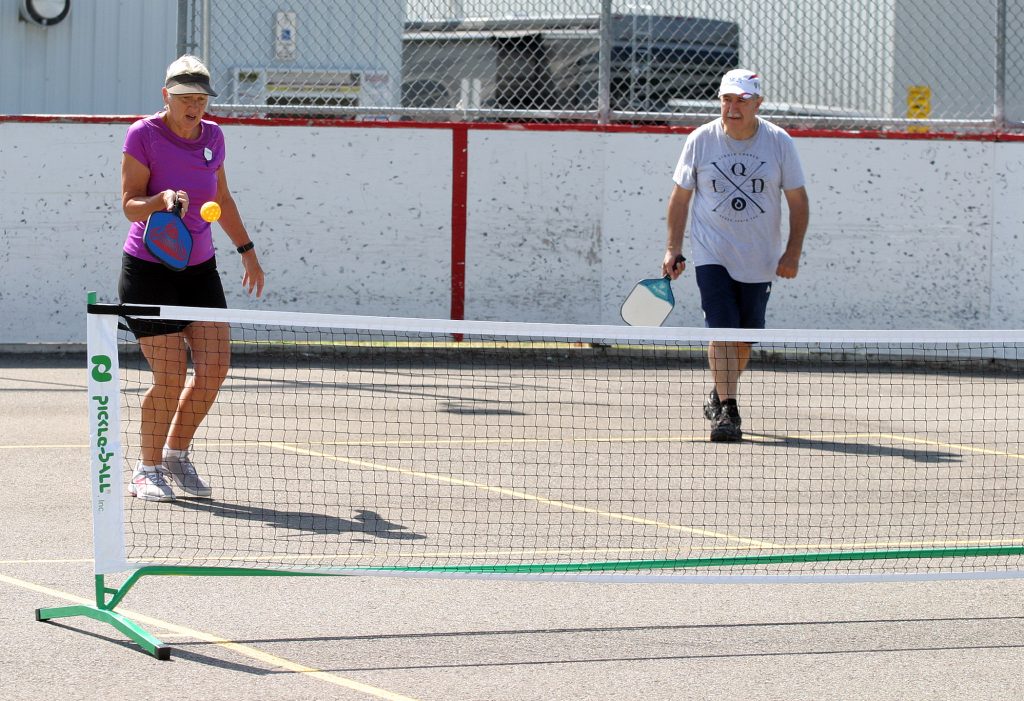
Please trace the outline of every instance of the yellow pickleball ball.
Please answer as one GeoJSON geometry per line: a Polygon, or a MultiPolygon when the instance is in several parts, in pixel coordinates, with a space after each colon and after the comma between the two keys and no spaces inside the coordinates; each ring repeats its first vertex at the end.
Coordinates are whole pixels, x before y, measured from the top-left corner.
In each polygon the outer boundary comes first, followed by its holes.
{"type": "Polygon", "coordinates": [[[215,222],[221,217],[221,207],[217,202],[209,201],[202,205],[200,212],[201,217],[208,222],[215,222]]]}

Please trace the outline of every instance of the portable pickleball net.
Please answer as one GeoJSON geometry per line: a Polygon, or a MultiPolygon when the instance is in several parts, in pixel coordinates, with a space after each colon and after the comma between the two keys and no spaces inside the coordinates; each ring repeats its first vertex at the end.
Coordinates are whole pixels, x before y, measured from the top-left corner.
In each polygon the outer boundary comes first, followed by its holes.
{"type": "Polygon", "coordinates": [[[1017,331],[919,331],[745,330],[503,323],[91,304],[88,316],[89,408],[97,605],[40,609],[38,619],[85,615],[112,623],[152,654],[166,658],[169,648],[115,609],[139,578],[154,575],[334,575],[566,579],[636,582],[842,581],[1020,577],[1024,560],[1021,422],[1024,333],[1017,331]],[[191,459],[213,489],[212,498],[152,502],[130,496],[126,484],[140,455],[141,404],[153,380],[147,362],[124,322],[128,319],[209,321],[230,327],[230,370],[190,449],[191,459]],[[738,443],[710,443],[702,404],[711,387],[707,342],[754,343],[738,392],[744,438],[738,443]],[[118,588],[105,583],[113,574],[125,578],[118,588]]]}

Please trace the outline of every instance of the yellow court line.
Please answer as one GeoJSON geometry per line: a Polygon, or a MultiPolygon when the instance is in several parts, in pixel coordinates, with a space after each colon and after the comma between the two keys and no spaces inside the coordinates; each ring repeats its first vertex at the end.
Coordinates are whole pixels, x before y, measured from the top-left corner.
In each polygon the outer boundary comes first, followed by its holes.
{"type": "Polygon", "coordinates": [[[45,559],[4,560],[0,560],[0,565],[45,564],[77,564],[84,563],[93,564],[94,558],[90,557],[88,558],[45,559]]]}
{"type": "MultiPolygon", "coordinates": [[[[300,664],[265,652],[253,647],[228,640],[215,635],[175,624],[127,610],[117,609],[119,613],[139,623],[169,631],[173,635],[199,640],[216,645],[272,666],[312,677],[322,681],[388,701],[416,701],[409,697],[300,664]]],[[[0,581],[18,587],[80,605],[95,605],[93,601],[44,586],[0,574],[0,581]]]]}
{"type": "MultiPolygon", "coordinates": [[[[696,553],[747,553],[765,551],[803,551],[826,550],[837,552],[851,552],[870,549],[983,547],[992,546],[1024,546],[1024,538],[982,539],[953,539],[918,539],[855,542],[769,543],[756,548],[746,545],[695,546],[684,552],[677,548],[587,548],[515,549],[427,553],[417,552],[395,553],[395,557],[413,559],[452,559],[539,556],[618,554],[651,556],[660,555],[674,559],[686,559],[696,553]]],[[[195,558],[203,563],[216,562],[235,562],[278,563],[286,566],[288,562],[303,561],[296,569],[323,570],[322,566],[311,564],[319,560],[335,561],[346,560],[366,561],[364,554],[331,553],[327,554],[247,556],[237,555],[205,555],[195,558]]],[[[164,562],[182,564],[181,558],[154,557],[145,559],[147,564],[164,562]]],[[[0,564],[32,564],[43,561],[0,561],[0,564]]],[[[365,564],[356,564],[355,569],[370,567],[365,564]]],[[[326,565],[330,570],[337,565],[326,565]]],[[[92,559],[74,562],[92,562],[92,559]]]]}
{"type": "Polygon", "coordinates": [[[318,457],[377,470],[396,473],[461,486],[465,486],[510,497],[552,506],[566,510],[593,514],[613,519],[695,534],[724,539],[753,545],[768,546],[772,544],[761,541],[744,538],[730,534],[700,529],[618,513],[601,510],[546,498],[523,491],[497,487],[483,483],[386,465],[336,456],[295,446],[290,444],[274,443],[274,447],[313,457],[318,457]]]}
{"type": "MultiPolygon", "coordinates": [[[[574,436],[555,438],[519,438],[515,437],[493,438],[448,438],[391,440],[385,439],[353,441],[318,441],[307,445],[350,446],[382,446],[441,447],[465,445],[515,445],[583,442],[606,443],[702,443],[708,441],[704,434],[667,436],[650,435],[632,436],[574,436]]],[[[796,434],[775,437],[748,433],[744,439],[752,443],[773,443],[782,440],[801,440],[814,441],[848,439],[886,439],[899,442],[927,445],[965,452],[1000,456],[1024,460],[1023,454],[913,437],[907,435],[879,433],[796,434]]],[[[243,441],[211,439],[210,443],[231,443],[275,446],[285,445],[275,441],[243,441]]],[[[304,445],[292,442],[287,445],[304,445]]]]}
{"type": "MultiPolygon", "coordinates": [[[[331,455],[317,451],[303,449],[296,445],[270,442],[265,444],[278,448],[315,457],[319,457],[363,467],[419,477],[436,481],[479,489],[577,512],[590,513],[608,518],[711,537],[771,549],[799,548],[807,550],[835,548],[833,543],[810,543],[799,545],[789,545],[747,538],[732,534],[695,528],[576,505],[571,503],[548,499],[528,493],[465,480],[331,455]]],[[[855,434],[833,434],[827,439],[859,437],[864,438],[886,438],[890,440],[930,444],[953,448],[957,446],[934,441],[929,441],[891,434],[871,433],[855,434]]],[[[884,542],[870,543],[846,544],[840,547],[859,549],[874,547],[895,547],[884,542]]],[[[1009,453],[959,446],[965,452],[973,451],[1015,457],[1024,457],[1009,453]]],[[[560,439],[482,439],[487,441],[506,442],[536,442],[560,439]]],[[[825,436],[820,434],[806,438],[822,440],[825,436]]],[[[675,437],[666,440],[690,440],[685,437],[675,437]]],[[[983,544],[985,541],[974,541],[970,544],[983,544]]],[[[801,438],[798,436],[787,436],[787,438],[801,438]]],[[[763,442],[771,442],[770,437],[763,442]]]]}
{"type": "Polygon", "coordinates": [[[775,437],[762,434],[745,434],[745,438],[752,442],[767,443],[773,443],[782,440],[802,440],[813,441],[847,439],[853,438],[886,439],[898,442],[926,445],[973,453],[992,455],[1024,460],[1024,454],[1010,452],[927,439],[923,439],[901,434],[875,433],[841,433],[837,434],[801,434],[775,437]]]}
{"type": "MultiPolygon", "coordinates": [[[[584,436],[560,438],[464,438],[444,438],[413,440],[391,440],[385,439],[354,441],[319,441],[309,444],[340,446],[371,446],[375,445],[402,446],[434,446],[536,443],[575,442],[591,442],[610,443],[614,442],[631,443],[654,442],[707,442],[707,435],[679,436],[645,436],[584,436]]],[[[25,445],[0,445],[0,450],[64,448],[69,449],[87,449],[89,444],[27,444],[25,445]]],[[[202,438],[196,443],[236,445],[279,445],[273,441],[240,441],[235,439],[202,438]]]]}
{"type": "MultiPolygon", "coordinates": [[[[311,450],[303,450],[298,444],[261,441],[255,441],[255,445],[266,445],[306,455],[320,457],[378,470],[382,470],[475,488],[578,512],[589,513],[617,520],[622,520],[773,549],[797,548],[804,549],[823,549],[837,547],[832,543],[782,544],[746,538],[726,533],[694,528],[601,510],[549,499],[524,492],[502,488],[480,483],[335,456],[311,450]]],[[[560,442],[696,442],[705,440],[703,436],[636,436],[571,436],[567,438],[552,438],[439,439],[418,441],[347,441],[321,442],[317,445],[397,445],[416,446],[439,445],[534,444],[560,442]]],[[[856,438],[885,439],[900,442],[939,447],[979,454],[996,455],[1024,461],[1023,454],[917,438],[900,434],[876,433],[822,434],[786,435],[780,439],[829,440],[856,438]]],[[[844,544],[842,548],[893,547],[889,542],[844,544]]],[[[88,448],[84,445],[0,446],[0,449],[33,447],[40,448],[88,448]]],[[[767,443],[779,440],[779,438],[748,434],[750,442],[767,443]]],[[[974,545],[988,543],[983,540],[967,541],[974,545]]]]}
{"type": "MultiPolygon", "coordinates": [[[[443,438],[408,440],[389,440],[385,439],[354,441],[317,441],[315,445],[344,446],[394,446],[417,447],[445,447],[465,445],[494,445],[507,444],[512,445],[591,442],[598,443],[656,443],[663,442],[674,443],[707,442],[707,435],[691,436],[573,436],[558,438],[528,438],[524,437],[486,438],[443,438]]],[[[276,446],[280,443],[257,441],[258,444],[276,446]]],[[[289,445],[301,445],[293,442],[289,445]]]]}
{"type": "MultiPolygon", "coordinates": [[[[524,444],[544,444],[562,442],[631,443],[687,443],[708,441],[705,435],[659,436],[655,435],[627,436],[584,436],[557,438],[445,438],[405,440],[317,441],[315,445],[348,446],[408,446],[415,447],[471,445],[524,444]]],[[[926,445],[979,454],[993,455],[1024,460],[1024,454],[920,438],[898,434],[876,433],[799,434],[774,437],[748,433],[745,439],[753,443],[772,443],[781,440],[804,440],[813,441],[847,439],[886,439],[900,442],[926,445]]],[[[89,444],[30,444],[26,445],[0,445],[0,450],[39,449],[87,449],[89,444]]],[[[212,438],[199,441],[205,443],[281,446],[277,441],[238,441],[234,439],[218,439],[212,438]]],[[[302,445],[295,442],[288,445],[302,445]]]]}
{"type": "MultiPolygon", "coordinates": [[[[578,555],[670,555],[681,559],[696,553],[712,553],[749,552],[753,550],[832,550],[838,552],[885,548],[981,547],[986,546],[1024,546],[1024,538],[972,538],[968,539],[952,537],[943,539],[912,538],[893,540],[846,542],[766,543],[756,548],[749,545],[730,544],[690,546],[684,553],[677,547],[559,548],[510,548],[478,550],[429,552],[399,552],[395,556],[412,559],[477,558],[578,555]]],[[[204,555],[196,559],[205,562],[239,562],[284,563],[299,561],[310,564],[301,566],[315,568],[311,563],[324,560],[333,561],[353,559],[363,561],[366,555],[359,553],[321,553],[323,554],[269,555],[204,555]]],[[[0,565],[74,564],[93,564],[94,558],[0,560],[0,565]]],[[[153,557],[145,559],[147,563],[182,563],[181,558],[153,557]]]]}
{"type": "Polygon", "coordinates": [[[963,445],[923,439],[914,438],[909,436],[898,436],[890,434],[877,434],[881,437],[885,437],[910,443],[923,444],[981,454],[994,455],[1019,459],[1024,459],[1024,454],[1014,453],[1009,452],[963,445]]]}

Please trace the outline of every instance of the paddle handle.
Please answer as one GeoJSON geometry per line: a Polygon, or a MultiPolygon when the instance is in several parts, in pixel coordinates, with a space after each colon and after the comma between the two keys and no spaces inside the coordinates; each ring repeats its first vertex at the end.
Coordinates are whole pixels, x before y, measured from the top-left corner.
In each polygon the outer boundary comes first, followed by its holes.
{"type": "MultiPolygon", "coordinates": [[[[673,270],[677,265],[686,261],[685,257],[681,254],[678,254],[675,259],[672,266],[673,270]]],[[[671,279],[670,275],[666,274],[662,279],[671,279]]]]}

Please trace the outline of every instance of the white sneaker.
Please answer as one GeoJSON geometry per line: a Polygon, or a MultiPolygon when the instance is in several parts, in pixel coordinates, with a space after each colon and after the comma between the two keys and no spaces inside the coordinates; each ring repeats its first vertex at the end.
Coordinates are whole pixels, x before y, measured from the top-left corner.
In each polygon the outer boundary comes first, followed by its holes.
{"type": "Polygon", "coordinates": [[[203,478],[199,476],[195,467],[189,457],[188,451],[165,450],[163,459],[163,463],[168,473],[178,487],[188,494],[193,496],[207,498],[211,497],[213,492],[212,488],[203,478]]]}
{"type": "Polygon", "coordinates": [[[141,499],[151,501],[171,501],[175,499],[175,495],[165,476],[166,471],[163,466],[157,466],[146,469],[140,464],[133,473],[129,488],[129,493],[141,499]]]}

